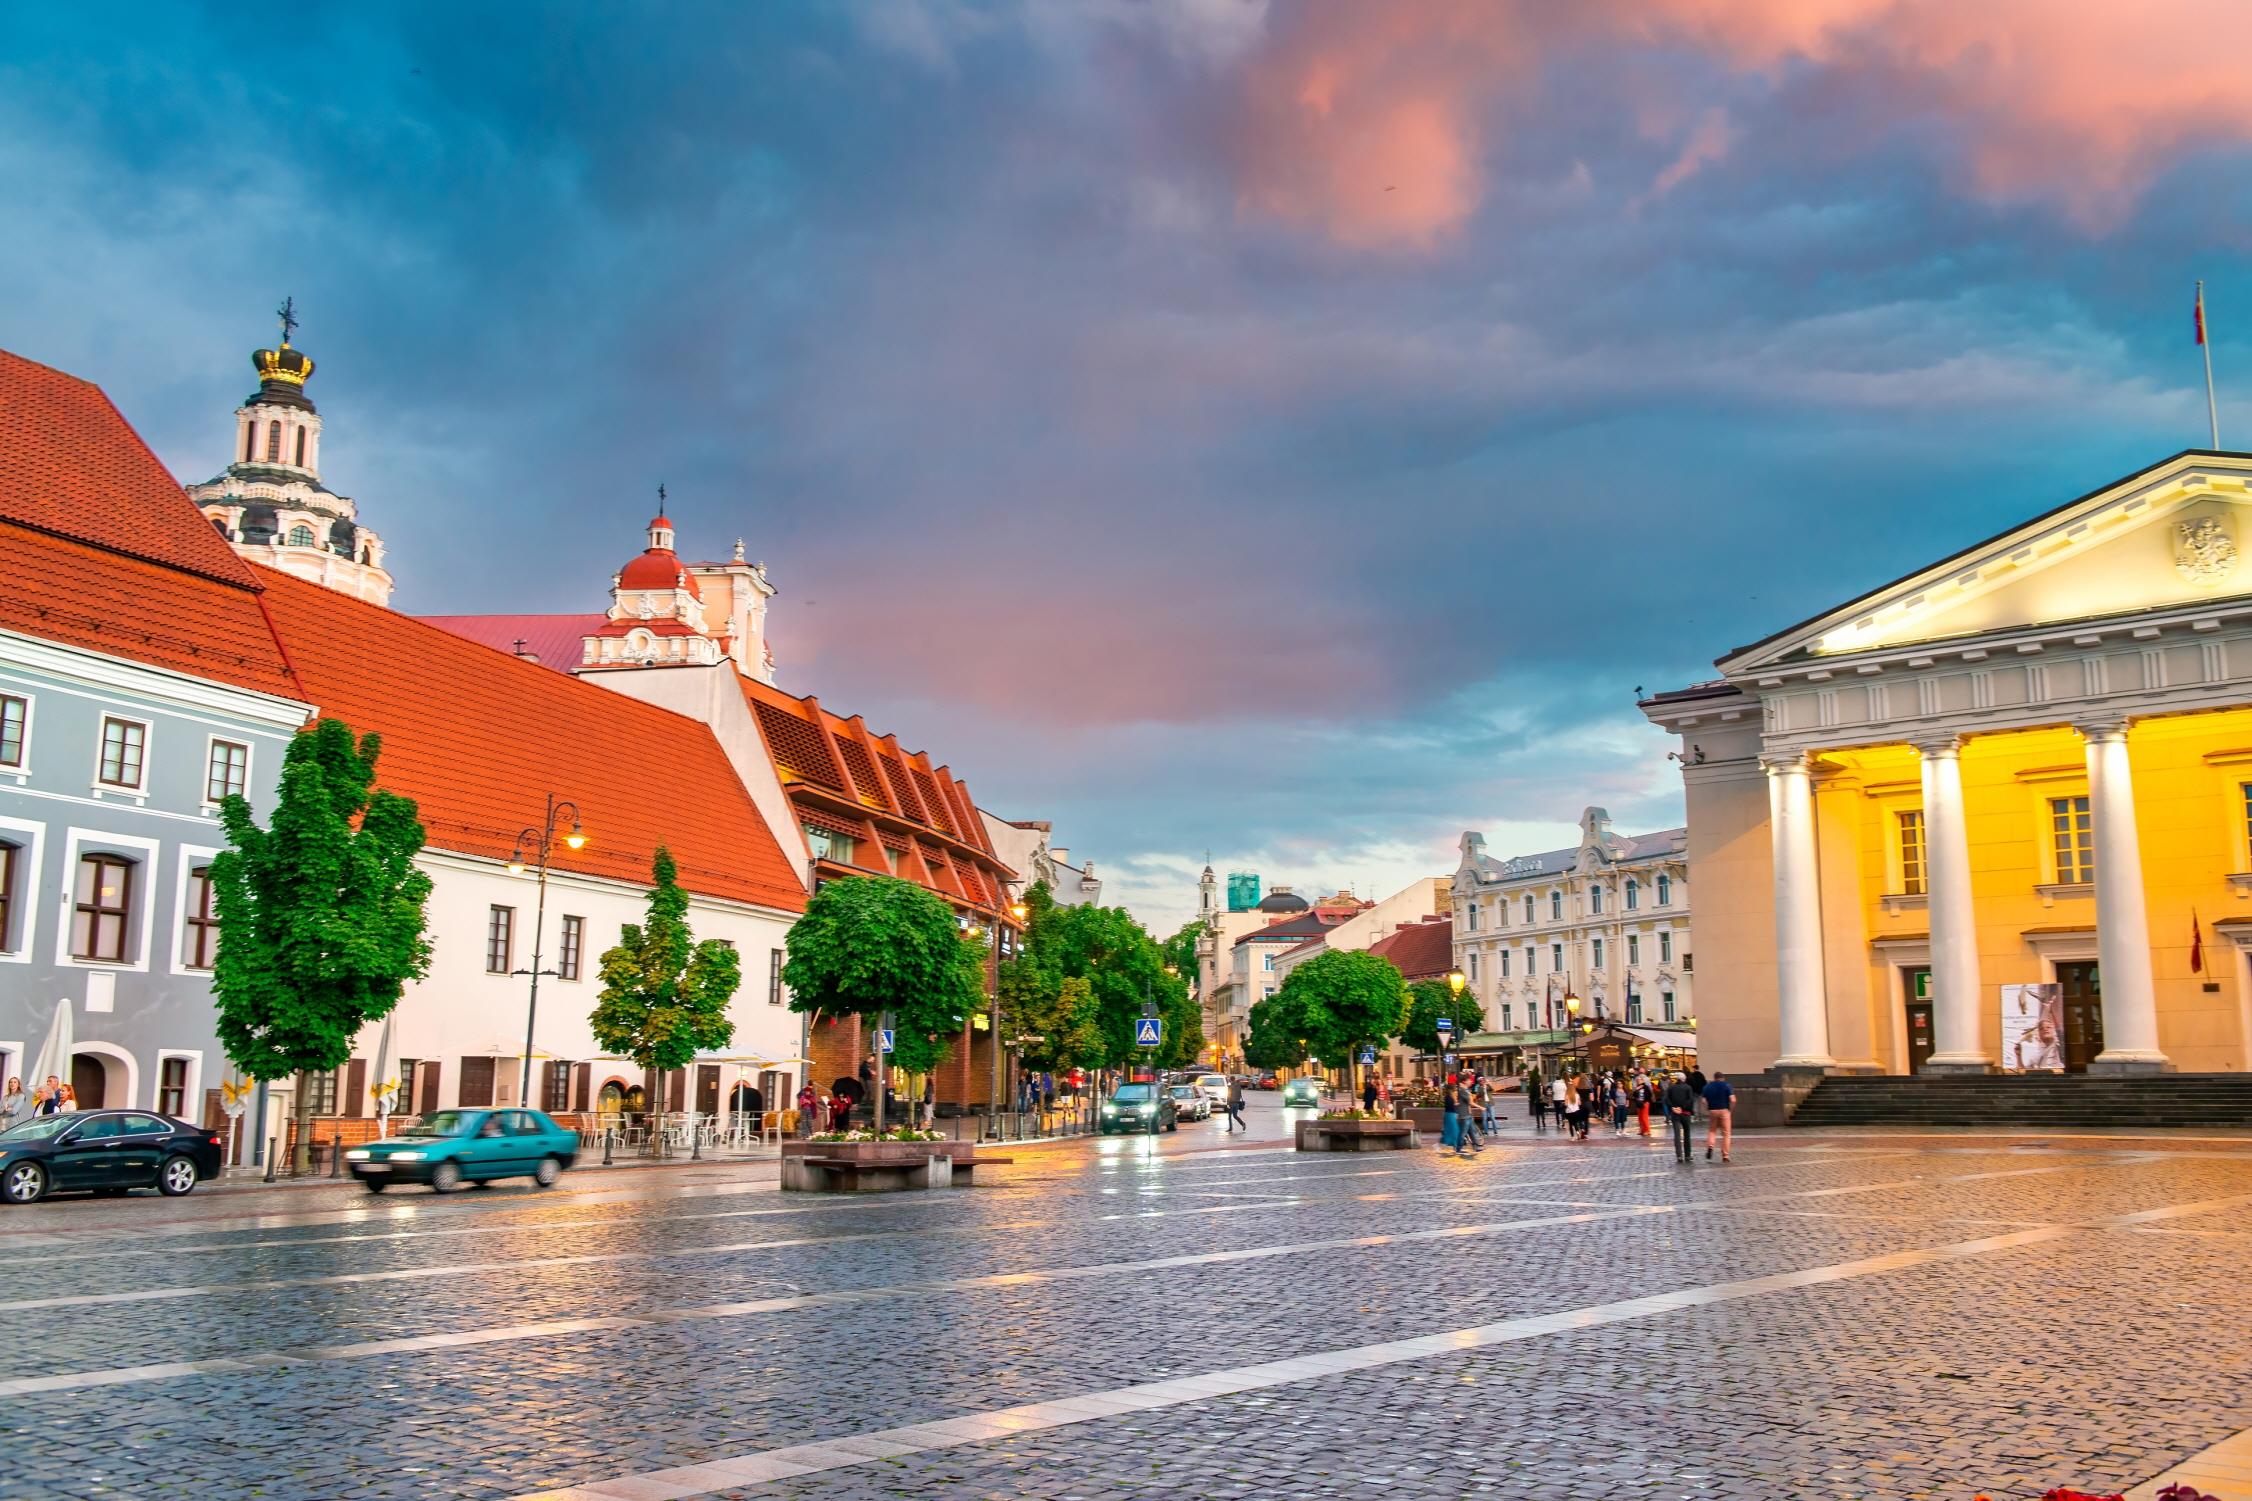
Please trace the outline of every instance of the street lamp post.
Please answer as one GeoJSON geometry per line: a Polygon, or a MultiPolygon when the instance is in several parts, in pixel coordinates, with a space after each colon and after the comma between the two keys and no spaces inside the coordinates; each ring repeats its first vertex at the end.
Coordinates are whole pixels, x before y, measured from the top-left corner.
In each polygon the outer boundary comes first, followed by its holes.
{"type": "Polygon", "coordinates": [[[575,803],[560,800],[551,792],[547,794],[543,826],[521,830],[507,868],[515,875],[525,871],[527,846],[537,855],[538,883],[531,969],[511,972],[530,977],[525,1046],[520,1082],[519,1105],[530,1109],[532,1062],[534,1057],[538,983],[542,975],[556,973],[542,968],[542,931],[544,924],[544,903],[550,860],[559,823],[568,818],[570,828],[560,841],[573,852],[582,849],[587,841],[575,803]]]}
{"type": "MultiPolygon", "coordinates": [[[[1463,971],[1456,969],[1447,974],[1446,980],[1453,997],[1458,1001],[1467,986],[1467,977],[1463,971]]],[[[1443,1081],[1447,1070],[1446,1039],[1443,1035],[1440,1039],[1439,1073],[1443,1081]]]]}

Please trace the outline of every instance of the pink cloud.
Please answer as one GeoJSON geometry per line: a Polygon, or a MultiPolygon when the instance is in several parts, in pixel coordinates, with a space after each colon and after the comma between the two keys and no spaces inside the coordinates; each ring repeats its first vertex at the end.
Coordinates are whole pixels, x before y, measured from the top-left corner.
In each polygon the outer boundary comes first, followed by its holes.
{"type": "MultiPolygon", "coordinates": [[[[2252,49],[2252,8],[2238,0],[2145,0],[2134,6],[2011,0],[1606,0],[1566,7],[1478,0],[1295,6],[1271,13],[1272,30],[1245,70],[1231,148],[1243,208],[1314,228],[1352,249],[1430,250],[1463,226],[1481,202],[1488,132],[1513,93],[1526,93],[1543,62],[1568,50],[1602,47],[1686,47],[1710,54],[1743,75],[1812,69],[1815,87],[1850,85],[1870,135],[1916,120],[1939,123],[1941,168],[1956,189],[1985,201],[2047,203],[2092,234],[2116,226],[2155,176],[2192,150],[2252,140],[2252,95],[2235,76],[2234,60],[2252,49]]],[[[1659,194],[1729,151],[1726,116],[1709,114],[1652,191],[1659,194]]]]}

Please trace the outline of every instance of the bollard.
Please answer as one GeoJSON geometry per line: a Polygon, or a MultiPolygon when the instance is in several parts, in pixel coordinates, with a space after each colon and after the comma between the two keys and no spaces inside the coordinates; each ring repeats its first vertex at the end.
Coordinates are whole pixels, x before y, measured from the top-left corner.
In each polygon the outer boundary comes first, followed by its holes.
{"type": "Polygon", "coordinates": [[[604,1136],[604,1147],[603,1166],[611,1166],[614,1160],[613,1152],[616,1133],[614,1129],[605,1129],[604,1136]]]}
{"type": "Polygon", "coordinates": [[[695,1129],[692,1133],[692,1146],[691,1161],[701,1161],[701,1138],[702,1132],[695,1129]]]}
{"type": "Polygon", "coordinates": [[[278,1138],[269,1137],[266,1154],[265,1169],[263,1181],[271,1184],[276,1181],[276,1160],[278,1153],[278,1138]]]}
{"type": "Polygon", "coordinates": [[[340,1130],[332,1135],[332,1161],[330,1177],[334,1179],[343,1177],[343,1153],[340,1130]]]}

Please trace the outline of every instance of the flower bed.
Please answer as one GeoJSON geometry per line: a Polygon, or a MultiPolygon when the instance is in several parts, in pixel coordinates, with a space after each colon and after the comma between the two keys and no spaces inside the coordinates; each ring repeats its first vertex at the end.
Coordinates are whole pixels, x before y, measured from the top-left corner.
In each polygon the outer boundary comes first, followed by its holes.
{"type": "Polygon", "coordinates": [[[869,1129],[852,1129],[842,1133],[834,1132],[816,1134],[804,1140],[825,1144],[882,1142],[913,1143],[942,1141],[947,1139],[943,1133],[902,1126],[879,1133],[869,1129]]]}

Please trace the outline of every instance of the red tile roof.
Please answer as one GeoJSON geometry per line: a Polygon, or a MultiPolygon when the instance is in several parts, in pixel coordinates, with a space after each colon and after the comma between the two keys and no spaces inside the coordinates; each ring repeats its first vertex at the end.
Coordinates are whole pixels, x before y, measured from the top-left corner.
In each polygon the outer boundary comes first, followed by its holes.
{"type": "Polygon", "coordinates": [[[954,901],[995,912],[1016,873],[999,860],[966,787],[943,767],[933,767],[927,755],[903,751],[892,737],[873,735],[858,717],[843,718],[821,707],[815,697],[798,698],[750,678],[739,680],[784,790],[806,823],[856,839],[852,863],[826,861],[837,869],[897,874],[954,901]]]}
{"type": "Polygon", "coordinates": [[[1453,970],[1451,917],[1441,917],[1401,928],[1372,944],[1369,951],[1389,959],[1408,981],[1443,978],[1453,970]]]}
{"type": "Polygon", "coordinates": [[[98,386],[0,350],[0,520],[246,588],[254,587],[253,576],[98,386]]]}
{"type": "Polygon", "coordinates": [[[515,641],[522,639],[541,665],[566,673],[574,671],[584,660],[584,638],[608,623],[606,614],[455,615],[418,617],[425,623],[501,651],[513,653],[515,641]]]}
{"type": "MultiPolygon", "coordinates": [[[[0,628],[289,699],[304,700],[268,627],[258,591],[0,521],[0,628]]],[[[173,491],[179,506],[195,514],[183,493],[173,491]]]]}
{"type": "Polygon", "coordinates": [[[709,728],[699,722],[470,641],[434,626],[261,567],[270,614],[312,701],[323,714],[383,735],[380,784],[416,800],[432,848],[505,859],[522,827],[539,825],[547,791],[577,803],[590,842],[581,851],[557,850],[553,867],[645,885],[656,845],[670,847],[684,887],[703,894],[792,911],[803,910],[805,891],[709,728]]]}

